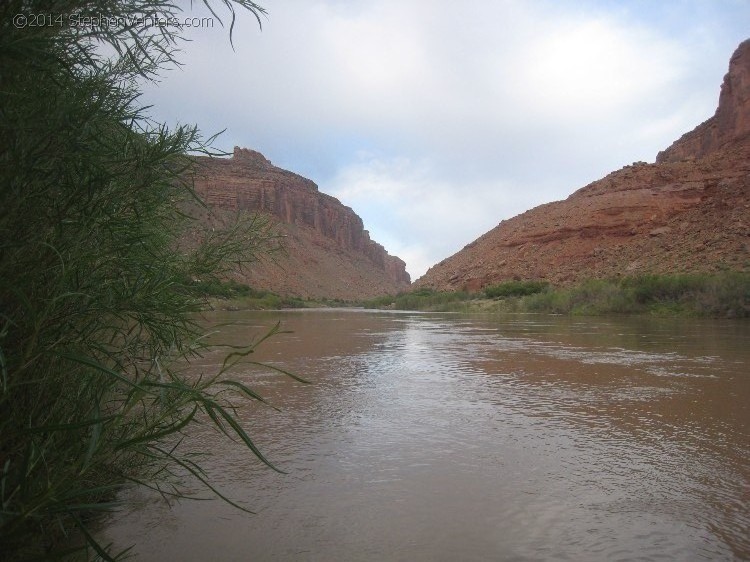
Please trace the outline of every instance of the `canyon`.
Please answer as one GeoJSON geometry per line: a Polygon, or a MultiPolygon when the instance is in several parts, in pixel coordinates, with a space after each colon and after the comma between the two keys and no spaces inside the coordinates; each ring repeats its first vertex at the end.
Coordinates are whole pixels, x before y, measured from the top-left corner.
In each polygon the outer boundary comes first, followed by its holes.
{"type": "Polygon", "coordinates": [[[707,273],[725,270],[750,271],[750,40],[746,40],[735,50],[722,85],[718,107],[713,116],[657,155],[655,163],[636,162],[576,191],[565,200],[544,204],[499,224],[452,256],[432,267],[413,286],[437,289],[477,291],[487,286],[510,280],[545,280],[555,285],[568,285],[585,279],[654,273],[659,274],[696,272],[707,273]]]}
{"type": "Polygon", "coordinates": [[[257,289],[268,290],[281,295],[305,298],[355,300],[401,291],[409,287],[410,279],[403,260],[387,253],[383,246],[372,240],[360,217],[337,199],[320,191],[314,182],[295,173],[276,167],[259,152],[236,146],[231,158],[195,157],[194,189],[208,207],[198,218],[210,227],[213,220],[229,220],[239,212],[260,213],[269,221],[282,250],[233,273],[232,277],[257,289]]]}

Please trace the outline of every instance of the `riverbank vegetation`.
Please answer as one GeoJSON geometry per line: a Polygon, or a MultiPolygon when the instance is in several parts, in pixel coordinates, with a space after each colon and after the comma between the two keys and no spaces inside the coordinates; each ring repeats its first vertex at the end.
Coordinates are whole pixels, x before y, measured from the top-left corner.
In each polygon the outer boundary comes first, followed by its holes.
{"type": "Polygon", "coordinates": [[[476,300],[477,296],[464,291],[452,292],[444,292],[436,291],[430,288],[420,288],[413,291],[400,293],[394,296],[386,295],[359,303],[366,308],[383,309],[446,311],[463,310],[468,306],[466,303],[476,300]]]}
{"type": "Polygon", "coordinates": [[[231,279],[213,279],[206,281],[193,281],[189,283],[190,289],[198,296],[206,299],[208,309],[223,310],[270,310],[312,308],[336,308],[353,307],[352,302],[339,299],[289,296],[281,295],[265,289],[256,289],[244,283],[231,279]]]}
{"type": "Polygon", "coordinates": [[[207,299],[209,308],[233,310],[237,309],[248,310],[272,310],[288,308],[303,308],[312,306],[310,302],[296,297],[283,296],[267,290],[255,289],[248,285],[231,279],[226,280],[214,278],[206,280],[197,280],[189,283],[190,290],[200,297],[207,299]]]}
{"type": "Polygon", "coordinates": [[[378,298],[362,303],[366,307],[405,310],[484,312],[536,312],[579,315],[630,314],[677,315],[743,318],[750,317],[750,273],[728,271],[710,274],[643,275],[609,279],[593,279],[567,287],[554,287],[543,281],[511,281],[488,287],[481,293],[453,292],[438,292],[428,288],[422,288],[412,292],[378,298]]]}
{"type": "MultiPolygon", "coordinates": [[[[74,535],[87,554],[111,560],[114,555],[96,541],[90,529],[92,515],[114,507],[117,490],[127,482],[150,487],[166,497],[183,496],[181,484],[187,476],[219,494],[201,469],[183,433],[192,423],[208,423],[268,464],[239,421],[232,404],[240,398],[260,399],[250,388],[225,377],[230,366],[249,357],[257,342],[230,354],[219,372],[193,376],[183,373],[184,362],[205,350],[196,314],[207,305],[189,279],[213,283],[239,264],[251,262],[264,252],[267,238],[252,220],[233,225],[225,237],[212,231],[187,250],[182,236],[193,220],[184,210],[198,201],[191,188],[189,152],[209,152],[211,139],[203,140],[194,126],[167,127],[153,122],[138,104],[139,84],[173,62],[180,27],[139,25],[146,18],[169,20],[180,12],[165,0],[125,0],[115,3],[74,0],[53,3],[56,13],[47,13],[48,3],[11,0],[0,7],[0,344],[0,560],[60,558],[71,553],[74,535]],[[44,14],[46,25],[24,26],[18,15],[40,21],[44,14]],[[117,25],[98,25],[102,12],[117,25]],[[75,17],[92,25],[67,25],[75,17]]],[[[234,22],[234,4],[260,14],[263,10],[248,0],[224,1],[234,22]]]]}

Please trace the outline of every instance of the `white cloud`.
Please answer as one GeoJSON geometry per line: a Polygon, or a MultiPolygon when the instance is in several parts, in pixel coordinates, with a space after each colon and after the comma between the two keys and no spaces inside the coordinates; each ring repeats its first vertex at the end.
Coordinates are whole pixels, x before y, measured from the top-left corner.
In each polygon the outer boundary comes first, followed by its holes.
{"type": "Polygon", "coordinates": [[[251,16],[238,17],[232,52],[225,30],[193,29],[183,57],[184,69],[166,74],[159,88],[148,88],[146,100],[155,104],[157,115],[168,122],[198,122],[207,133],[227,128],[220,146],[242,145],[260,150],[276,164],[312,178],[325,191],[342,199],[362,217],[373,238],[407,261],[409,271],[415,276],[506,218],[541,202],[560,199],[587,183],[634,160],[653,160],[656,152],[712,114],[731,50],[747,33],[750,8],[721,9],[701,0],[654,3],[647,13],[604,3],[524,0],[450,2],[446,0],[380,0],[376,1],[292,0],[276,5],[268,3],[269,16],[261,33],[251,16]]]}
{"type": "Polygon", "coordinates": [[[685,61],[677,45],[639,28],[624,27],[616,21],[608,18],[596,18],[585,20],[571,20],[559,22],[547,22],[547,31],[529,51],[521,71],[525,84],[520,89],[532,97],[527,101],[548,113],[550,118],[556,121],[584,117],[601,119],[614,112],[621,113],[634,105],[638,105],[674,83],[685,69],[685,61]]]}
{"type": "Polygon", "coordinates": [[[499,181],[468,181],[460,185],[442,180],[430,161],[424,160],[415,162],[405,157],[383,159],[364,152],[359,154],[358,160],[341,169],[328,185],[328,191],[347,205],[359,210],[373,238],[407,261],[409,271],[414,279],[421,276],[431,265],[454,253],[470,241],[496,225],[500,220],[516,214],[537,203],[533,191],[523,191],[499,181]]]}

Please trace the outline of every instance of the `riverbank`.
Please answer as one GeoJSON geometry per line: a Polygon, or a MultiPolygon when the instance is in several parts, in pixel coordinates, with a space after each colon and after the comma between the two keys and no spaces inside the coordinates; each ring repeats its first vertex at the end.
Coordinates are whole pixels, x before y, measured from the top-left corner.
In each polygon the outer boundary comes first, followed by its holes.
{"type": "Polygon", "coordinates": [[[462,291],[441,292],[426,288],[392,295],[387,295],[364,301],[348,301],[321,299],[305,299],[279,295],[270,291],[258,290],[232,280],[228,281],[194,284],[196,292],[207,299],[209,308],[216,310],[273,310],[295,308],[363,307],[373,309],[407,310],[441,312],[530,312],[575,315],[643,314],[647,315],[734,318],[750,318],[750,273],[738,272],[722,272],[711,274],[647,275],[605,279],[592,279],[579,284],[565,287],[555,287],[543,281],[511,281],[488,287],[482,291],[473,293],[462,291]]]}
{"type": "Polygon", "coordinates": [[[191,287],[196,295],[205,298],[209,309],[216,310],[274,310],[294,308],[313,308],[346,307],[358,306],[354,302],[329,299],[305,299],[293,296],[285,296],[266,290],[255,289],[245,284],[230,279],[223,281],[214,280],[206,281],[194,281],[191,287]]]}
{"type": "Polygon", "coordinates": [[[607,279],[593,279],[569,287],[555,287],[539,281],[512,281],[489,287],[478,293],[459,292],[439,292],[425,288],[393,296],[385,296],[362,303],[369,308],[407,310],[469,312],[537,312],[578,315],[641,314],[668,316],[720,317],[739,318],[750,317],[750,274],[742,272],[723,272],[711,274],[647,275],[607,279]]]}

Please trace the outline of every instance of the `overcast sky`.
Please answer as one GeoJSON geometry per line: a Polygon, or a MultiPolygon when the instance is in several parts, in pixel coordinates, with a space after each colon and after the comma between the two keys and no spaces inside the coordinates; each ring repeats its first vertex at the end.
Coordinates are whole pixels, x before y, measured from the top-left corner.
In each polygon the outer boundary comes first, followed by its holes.
{"type": "Polygon", "coordinates": [[[226,129],[215,145],[230,152],[235,145],[259,150],[276,165],[310,178],[361,216],[372,238],[406,261],[413,280],[503,220],[545,202],[563,199],[580,187],[634,161],[653,161],[657,152],[713,114],[731,53],[750,33],[750,0],[545,1],[541,0],[257,0],[268,12],[261,32],[253,16],[241,15],[235,25],[233,51],[225,28],[193,28],[180,56],[183,68],[162,73],[161,84],[145,87],[144,102],[154,105],[150,114],[165,123],[197,123],[206,134],[226,129]]]}

